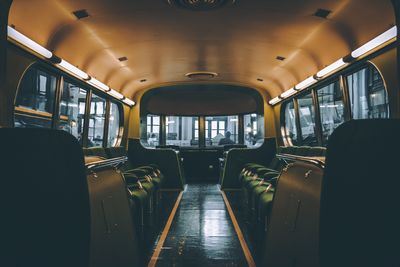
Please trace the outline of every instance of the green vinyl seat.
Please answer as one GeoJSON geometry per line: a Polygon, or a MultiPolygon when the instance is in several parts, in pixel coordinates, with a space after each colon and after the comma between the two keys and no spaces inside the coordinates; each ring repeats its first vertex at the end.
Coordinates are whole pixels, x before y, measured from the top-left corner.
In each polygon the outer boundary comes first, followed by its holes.
{"type": "MultiPolygon", "coordinates": [[[[271,210],[274,196],[275,189],[272,187],[268,188],[270,189],[265,188],[259,195],[257,211],[256,215],[257,215],[256,231],[257,231],[256,237],[264,238],[265,234],[268,230],[268,226],[270,217],[271,210]]],[[[263,240],[258,240],[261,241],[263,240]]]]}
{"type": "Polygon", "coordinates": [[[149,203],[150,199],[148,194],[140,182],[140,181],[131,176],[124,179],[128,181],[127,187],[129,194],[132,213],[132,216],[136,226],[136,231],[138,235],[141,242],[144,241],[144,234],[150,218],[148,218],[149,213],[148,208],[149,210],[149,203]]]}
{"type": "Polygon", "coordinates": [[[122,173],[125,178],[127,185],[128,189],[130,185],[136,185],[139,181],[141,185],[141,186],[147,194],[148,198],[147,205],[145,211],[145,220],[146,225],[152,226],[153,222],[155,207],[156,188],[150,177],[142,170],[134,169],[135,170],[131,170],[131,172],[127,173],[122,173]]]}

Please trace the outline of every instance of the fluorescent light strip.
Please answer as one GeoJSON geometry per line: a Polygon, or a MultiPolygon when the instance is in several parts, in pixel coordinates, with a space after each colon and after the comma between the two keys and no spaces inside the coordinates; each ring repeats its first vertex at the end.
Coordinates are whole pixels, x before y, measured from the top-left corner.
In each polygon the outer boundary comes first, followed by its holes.
{"type": "Polygon", "coordinates": [[[89,77],[89,75],[83,71],[78,68],[74,66],[70,63],[62,59],[60,63],[58,65],[67,71],[76,76],[82,79],[87,80],[89,77]]]}
{"type": "Polygon", "coordinates": [[[125,97],[123,95],[116,91],[112,89],[107,93],[110,95],[120,100],[124,99],[125,97]]]}
{"type": "Polygon", "coordinates": [[[124,103],[130,106],[134,106],[135,104],[135,102],[127,98],[126,97],[123,101],[124,103]]]}
{"type": "Polygon", "coordinates": [[[295,90],[301,90],[311,85],[317,81],[313,76],[311,76],[309,77],[295,86],[295,90]]]}
{"type": "Polygon", "coordinates": [[[316,74],[317,77],[320,78],[321,78],[327,75],[328,74],[332,73],[333,71],[337,70],[347,64],[347,63],[344,62],[343,58],[340,59],[328,66],[323,69],[316,74]]]}
{"type": "Polygon", "coordinates": [[[108,86],[96,79],[92,77],[91,78],[88,82],[88,83],[105,92],[107,92],[111,90],[108,86]]]}
{"type": "Polygon", "coordinates": [[[270,100],[269,103],[270,105],[274,105],[281,101],[280,97],[278,97],[280,96],[276,97],[270,100]]]}
{"type": "Polygon", "coordinates": [[[365,54],[383,44],[396,37],[397,35],[397,26],[395,26],[390,29],[373,39],[357,49],[352,52],[351,55],[353,58],[357,58],[365,54]]]}
{"type": "Polygon", "coordinates": [[[284,92],[280,95],[280,98],[286,98],[296,93],[297,91],[293,88],[290,89],[284,92]]]}
{"type": "Polygon", "coordinates": [[[13,28],[9,26],[7,27],[8,37],[21,44],[37,53],[42,56],[48,59],[49,59],[53,56],[52,52],[51,52],[37,43],[13,28]]]}

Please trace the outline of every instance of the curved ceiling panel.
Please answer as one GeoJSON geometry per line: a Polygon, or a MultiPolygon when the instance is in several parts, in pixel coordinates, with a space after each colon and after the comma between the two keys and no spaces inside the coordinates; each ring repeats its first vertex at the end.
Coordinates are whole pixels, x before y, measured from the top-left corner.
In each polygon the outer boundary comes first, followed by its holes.
{"type": "Polygon", "coordinates": [[[196,71],[211,71],[220,74],[211,81],[246,85],[261,90],[265,90],[273,97],[318,71],[389,28],[394,22],[393,8],[390,0],[307,0],[303,1],[291,0],[237,0],[235,4],[212,11],[191,11],[169,6],[165,0],[148,1],[112,0],[14,0],[10,13],[9,24],[15,25],[16,29],[113,88],[122,92],[128,96],[146,88],[156,87],[162,84],[185,83],[189,81],[185,73],[196,71]],[[332,11],[326,19],[312,15],[320,8],[332,11]],[[72,13],[84,9],[89,13],[89,17],[78,20],[72,13]],[[277,56],[284,57],[285,61],[277,60],[277,56]],[[128,60],[121,62],[117,59],[124,57],[128,60]]]}

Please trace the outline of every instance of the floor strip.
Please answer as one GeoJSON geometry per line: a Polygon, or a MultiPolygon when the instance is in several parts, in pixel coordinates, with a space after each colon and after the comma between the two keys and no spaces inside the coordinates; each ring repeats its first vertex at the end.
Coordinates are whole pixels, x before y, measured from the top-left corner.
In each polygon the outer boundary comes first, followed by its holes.
{"type": "Polygon", "coordinates": [[[242,232],[237,221],[232,209],[226,196],[225,192],[221,191],[224,201],[231,219],[233,224],[239,240],[246,259],[249,267],[256,267],[255,261],[254,260],[248,247],[242,232]]]}
{"type": "Polygon", "coordinates": [[[172,211],[165,226],[158,242],[155,250],[148,265],[148,267],[155,267],[159,256],[160,254],[166,238],[169,232],[172,223],[182,198],[183,192],[184,191],[181,191],[176,201],[172,211]]]}

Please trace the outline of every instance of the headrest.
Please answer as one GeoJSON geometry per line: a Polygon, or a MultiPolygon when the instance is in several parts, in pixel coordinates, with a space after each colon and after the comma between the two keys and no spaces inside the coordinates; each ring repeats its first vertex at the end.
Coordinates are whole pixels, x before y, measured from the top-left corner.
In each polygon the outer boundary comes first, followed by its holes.
{"type": "Polygon", "coordinates": [[[398,251],[398,243],[400,239],[400,217],[397,213],[400,205],[400,171],[399,158],[400,144],[400,120],[396,119],[386,120],[355,120],[347,122],[336,129],[329,140],[327,152],[326,163],[321,196],[320,249],[321,266],[394,266],[399,264],[398,251]]]}
{"type": "Polygon", "coordinates": [[[76,138],[66,132],[46,129],[11,129],[5,128],[0,130],[0,171],[2,191],[1,195],[3,227],[2,243],[7,244],[3,249],[6,262],[5,266],[88,266],[89,262],[90,221],[89,197],[82,150],[76,138]]]}

